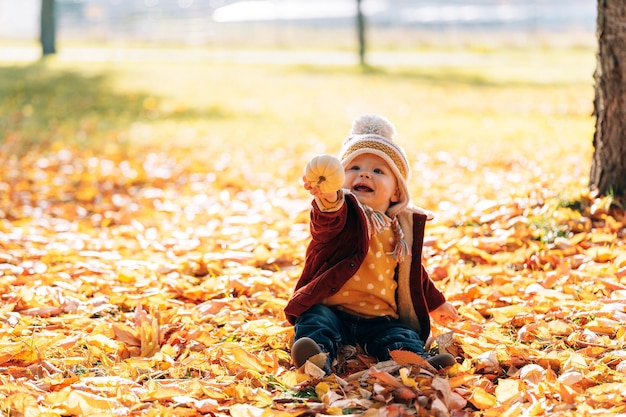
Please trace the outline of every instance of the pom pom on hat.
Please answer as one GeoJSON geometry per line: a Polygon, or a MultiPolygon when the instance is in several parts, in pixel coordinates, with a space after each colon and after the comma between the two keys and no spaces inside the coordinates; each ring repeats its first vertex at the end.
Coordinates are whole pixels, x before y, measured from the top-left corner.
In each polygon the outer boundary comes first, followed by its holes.
{"type": "Polygon", "coordinates": [[[381,116],[374,114],[367,114],[361,116],[354,120],[350,134],[353,135],[367,135],[369,134],[381,136],[391,141],[394,137],[396,133],[395,127],[393,125],[389,120],[381,116]]]}
{"type": "Polygon", "coordinates": [[[375,154],[385,160],[392,170],[397,180],[401,196],[400,201],[392,205],[388,211],[388,215],[392,217],[407,206],[410,201],[407,184],[410,174],[410,167],[404,150],[393,141],[396,131],[392,123],[384,117],[376,114],[366,114],[354,119],[349,137],[345,139],[339,155],[340,160],[345,168],[356,156],[365,153],[375,154]]]}

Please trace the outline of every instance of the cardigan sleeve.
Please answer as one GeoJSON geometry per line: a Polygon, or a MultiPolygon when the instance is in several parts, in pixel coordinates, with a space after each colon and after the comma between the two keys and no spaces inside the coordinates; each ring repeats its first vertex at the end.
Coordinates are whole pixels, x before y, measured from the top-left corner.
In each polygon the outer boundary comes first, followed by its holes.
{"type": "Polygon", "coordinates": [[[335,239],[344,229],[347,221],[348,213],[348,207],[344,203],[344,199],[342,195],[341,203],[336,211],[323,211],[318,204],[317,199],[313,200],[310,218],[310,231],[313,242],[309,247],[319,244],[325,244],[335,239]]]}
{"type": "Polygon", "coordinates": [[[422,268],[422,287],[427,306],[429,312],[434,310],[446,302],[445,295],[437,288],[435,284],[430,277],[423,265],[422,268]]]}

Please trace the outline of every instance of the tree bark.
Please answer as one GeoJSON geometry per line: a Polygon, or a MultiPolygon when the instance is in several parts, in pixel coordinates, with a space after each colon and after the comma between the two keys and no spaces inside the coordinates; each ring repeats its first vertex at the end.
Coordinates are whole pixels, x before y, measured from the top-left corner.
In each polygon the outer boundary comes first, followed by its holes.
{"type": "Polygon", "coordinates": [[[597,28],[598,48],[597,63],[594,76],[595,85],[594,113],[596,120],[595,131],[593,140],[594,150],[590,176],[590,188],[597,191],[602,195],[613,195],[617,197],[622,197],[626,195],[626,2],[622,0],[598,0],[597,28]]]}
{"type": "Polygon", "coordinates": [[[40,38],[43,56],[56,53],[56,28],[55,5],[55,0],[41,0],[41,14],[40,21],[41,25],[40,29],[40,38]]]}

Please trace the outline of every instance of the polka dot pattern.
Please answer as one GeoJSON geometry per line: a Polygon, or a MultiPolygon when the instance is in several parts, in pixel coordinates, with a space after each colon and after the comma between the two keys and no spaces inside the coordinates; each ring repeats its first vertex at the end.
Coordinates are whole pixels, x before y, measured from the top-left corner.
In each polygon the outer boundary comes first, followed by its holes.
{"type": "Polygon", "coordinates": [[[387,254],[392,252],[395,245],[394,233],[388,227],[379,234],[372,236],[370,243],[370,249],[362,265],[355,275],[342,287],[341,291],[325,300],[325,305],[336,306],[349,313],[364,317],[392,316],[398,318],[395,297],[397,286],[394,275],[397,261],[387,254]]]}

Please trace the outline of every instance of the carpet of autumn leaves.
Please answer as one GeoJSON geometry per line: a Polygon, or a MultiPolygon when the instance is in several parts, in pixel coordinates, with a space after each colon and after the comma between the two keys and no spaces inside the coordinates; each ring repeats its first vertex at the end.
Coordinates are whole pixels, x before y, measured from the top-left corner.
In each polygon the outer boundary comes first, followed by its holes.
{"type": "MultiPolygon", "coordinates": [[[[435,281],[460,311],[462,319],[451,328],[434,327],[431,349],[452,352],[459,365],[437,374],[415,356],[395,352],[392,361],[377,364],[354,348],[346,351],[333,375],[321,378],[312,367],[299,371],[292,368],[288,351],[293,333],[282,312],[303,263],[308,234],[309,195],[298,185],[304,164],[318,147],[302,153],[292,147],[262,148],[223,144],[203,150],[145,145],[131,150],[120,147],[92,149],[51,141],[46,148],[15,153],[13,145],[27,135],[24,130],[5,137],[0,156],[0,411],[10,416],[290,416],[356,414],[367,416],[466,416],[617,415],[626,413],[626,219],[620,202],[590,194],[586,188],[588,155],[575,146],[560,151],[558,163],[551,164],[548,140],[534,162],[508,151],[506,142],[482,161],[449,153],[408,148],[413,165],[412,196],[438,216],[428,227],[423,261],[435,281]]],[[[89,136],[97,124],[96,109],[77,124],[89,136]]],[[[495,99],[519,110],[519,90],[495,99]]],[[[541,111],[576,113],[561,104],[541,111]]],[[[157,135],[144,124],[146,136],[157,135]]]]}
{"type": "MultiPolygon", "coordinates": [[[[31,152],[19,157],[4,155],[5,164],[0,183],[0,289],[0,408],[5,415],[230,415],[237,416],[337,414],[391,415],[570,415],[626,412],[626,219],[623,211],[611,205],[611,198],[595,198],[581,190],[578,199],[564,200],[539,177],[529,178],[526,196],[505,196],[449,210],[429,227],[424,260],[432,275],[461,313],[463,319],[451,329],[434,328],[432,347],[455,353],[460,364],[437,375],[416,357],[397,355],[393,361],[377,364],[357,353],[340,361],[338,374],[323,378],[291,368],[288,350],[293,332],[281,313],[303,260],[306,243],[309,200],[296,182],[273,182],[261,176],[255,183],[239,164],[224,164],[220,172],[202,170],[180,154],[149,151],[139,160],[123,159],[121,155],[60,148],[47,153],[31,152]]],[[[450,170],[450,161],[434,160],[421,171],[450,170]]],[[[509,166],[501,169],[534,175],[531,171],[509,166]]]]}

